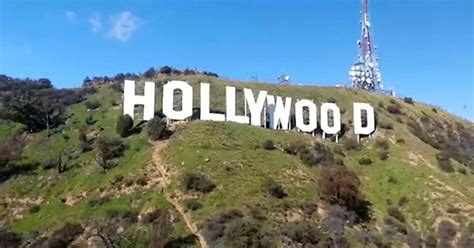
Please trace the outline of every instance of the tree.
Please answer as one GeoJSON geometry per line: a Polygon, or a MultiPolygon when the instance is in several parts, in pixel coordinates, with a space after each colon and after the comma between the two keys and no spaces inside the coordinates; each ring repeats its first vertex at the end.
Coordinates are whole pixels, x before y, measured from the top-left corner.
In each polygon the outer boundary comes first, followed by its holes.
{"type": "Polygon", "coordinates": [[[117,119],[116,129],[117,135],[118,133],[121,137],[125,137],[129,135],[131,130],[133,127],[133,119],[127,114],[128,115],[124,115],[120,116],[118,120],[117,119]]]}
{"type": "Polygon", "coordinates": [[[16,136],[5,142],[0,142],[0,168],[11,164],[21,159],[21,156],[24,144],[24,140],[18,136],[16,136]]]}
{"type": "Polygon", "coordinates": [[[157,140],[162,138],[166,136],[167,130],[166,131],[167,126],[166,119],[161,117],[157,115],[155,115],[155,117],[150,120],[147,125],[147,131],[149,136],[151,140],[157,140]]]}
{"type": "Polygon", "coordinates": [[[120,157],[126,149],[126,147],[120,139],[113,139],[102,137],[97,141],[97,152],[95,158],[99,166],[106,170],[112,168],[117,164],[110,160],[120,157]]]}
{"type": "Polygon", "coordinates": [[[329,201],[345,207],[349,210],[355,212],[360,220],[363,221],[370,219],[370,208],[369,210],[370,203],[365,200],[362,195],[359,188],[361,183],[355,172],[352,171],[343,166],[333,166],[329,167],[325,167],[320,175],[319,184],[321,192],[329,201]]]}
{"type": "Polygon", "coordinates": [[[150,68],[144,73],[144,77],[147,78],[153,78],[156,73],[156,70],[152,67],[150,68]]]}

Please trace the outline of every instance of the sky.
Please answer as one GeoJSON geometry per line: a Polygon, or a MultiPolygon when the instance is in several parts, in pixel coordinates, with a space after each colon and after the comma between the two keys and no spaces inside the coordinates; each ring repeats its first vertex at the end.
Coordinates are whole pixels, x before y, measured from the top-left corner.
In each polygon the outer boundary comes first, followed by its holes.
{"type": "MultiPolygon", "coordinates": [[[[360,0],[188,0],[151,1],[61,0],[0,0],[0,73],[15,77],[49,78],[57,88],[79,87],[86,76],[112,76],[120,72],[142,73],[151,67],[172,66],[179,69],[194,68],[215,72],[225,78],[248,80],[255,76],[259,81],[276,82],[279,75],[284,72],[289,74],[293,83],[311,85],[332,85],[348,83],[348,71],[358,56],[357,41],[360,35],[360,0]]],[[[385,88],[395,90],[397,95],[411,97],[419,101],[439,106],[459,116],[474,120],[474,83],[473,0],[368,0],[373,36],[379,59],[385,88]]]]}

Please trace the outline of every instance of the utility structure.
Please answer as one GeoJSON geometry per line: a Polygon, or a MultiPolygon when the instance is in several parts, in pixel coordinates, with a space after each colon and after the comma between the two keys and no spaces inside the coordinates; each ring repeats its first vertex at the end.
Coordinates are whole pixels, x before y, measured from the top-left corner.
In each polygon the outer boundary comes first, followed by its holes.
{"type": "Polygon", "coordinates": [[[368,9],[368,0],[362,0],[361,23],[361,37],[358,41],[359,51],[359,56],[358,60],[351,68],[349,72],[350,82],[352,87],[375,92],[383,91],[383,87],[381,83],[381,75],[378,60],[375,53],[376,49],[375,45],[373,44],[371,30],[371,24],[369,20],[368,9]]]}
{"type": "Polygon", "coordinates": [[[284,73],[282,73],[278,78],[279,84],[282,85],[288,85],[292,84],[290,82],[290,76],[288,74],[284,73]]]}

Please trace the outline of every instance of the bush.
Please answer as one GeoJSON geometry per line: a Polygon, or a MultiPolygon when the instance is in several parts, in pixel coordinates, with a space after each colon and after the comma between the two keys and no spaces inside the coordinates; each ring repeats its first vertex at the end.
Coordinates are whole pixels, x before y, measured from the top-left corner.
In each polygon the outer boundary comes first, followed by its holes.
{"type": "Polygon", "coordinates": [[[149,136],[151,140],[158,140],[163,138],[167,136],[167,126],[166,119],[158,116],[156,116],[150,120],[147,125],[147,131],[149,136]]]}
{"type": "Polygon", "coordinates": [[[400,207],[401,207],[405,205],[409,202],[409,199],[405,196],[403,196],[399,199],[398,204],[400,207]]]}
{"type": "Polygon", "coordinates": [[[301,160],[306,164],[310,166],[313,166],[321,164],[327,166],[332,165],[334,162],[334,156],[330,148],[320,143],[315,143],[314,145],[306,147],[303,148],[298,151],[301,160]]]}
{"type": "Polygon", "coordinates": [[[186,191],[191,190],[192,190],[204,193],[208,193],[212,191],[216,186],[212,181],[205,176],[201,174],[193,173],[188,173],[184,175],[183,183],[186,191]]]}
{"type": "Polygon", "coordinates": [[[273,141],[271,140],[265,140],[263,144],[263,148],[267,150],[272,150],[276,149],[276,148],[273,141]]]}
{"type": "Polygon", "coordinates": [[[84,233],[84,228],[79,224],[66,222],[60,229],[56,230],[53,234],[54,237],[61,238],[67,242],[69,244],[74,241],[77,237],[83,233],[84,233]]]}
{"type": "Polygon", "coordinates": [[[412,104],[413,105],[414,104],[414,100],[410,97],[404,97],[404,99],[403,99],[405,103],[412,104]]]}
{"type": "Polygon", "coordinates": [[[358,163],[361,165],[370,165],[372,164],[372,160],[369,158],[362,158],[358,160],[358,163]]]}
{"type": "Polygon", "coordinates": [[[136,184],[142,186],[146,186],[148,184],[148,180],[149,180],[146,176],[142,176],[140,177],[136,180],[136,184]]]}
{"type": "Polygon", "coordinates": [[[414,228],[410,227],[409,229],[408,227],[408,232],[406,236],[406,242],[410,248],[422,248],[423,246],[423,241],[420,234],[414,228]]]}
{"type": "Polygon", "coordinates": [[[133,127],[133,119],[128,115],[121,115],[117,121],[116,126],[116,132],[122,137],[127,137],[130,133],[130,132],[133,127]]]}
{"type": "Polygon", "coordinates": [[[398,183],[398,179],[397,178],[393,176],[389,176],[388,182],[390,183],[397,184],[398,183]]]}
{"type": "Polygon", "coordinates": [[[389,157],[389,152],[384,150],[378,152],[379,158],[380,160],[384,161],[388,159],[389,157]]]}
{"type": "Polygon", "coordinates": [[[29,213],[31,214],[36,213],[40,211],[41,207],[40,205],[34,204],[35,205],[30,206],[28,210],[29,213]]]}
{"type": "Polygon", "coordinates": [[[41,163],[41,167],[45,170],[52,169],[57,167],[57,159],[56,159],[51,158],[46,160],[41,163]]]}
{"type": "Polygon", "coordinates": [[[402,212],[396,207],[389,207],[388,210],[388,214],[403,223],[407,222],[402,212]]]}
{"type": "Polygon", "coordinates": [[[359,216],[365,218],[363,211],[368,210],[364,208],[366,203],[361,193],[359,188],[361,184],[360,180],[354,172],[342,166],[334,166],[330,167],[325,167],[321,173],[319,180],[319,187],[322,195],[331,202],[345,207],[350,210],[362,215],[359,216]]]}
{"type": "Polygon", "coordinates": [[[454,172],[454,168],[452,164],[451,163],[450,159],[446,154],[442,153],[438,153],[436,156],[436,157],[438,164],[438,165],[442,171],[447,172],[449,173],[454,172]]]}
{"type": "Polygon", "coordinates": [[[127,147],[120,139],[113,139],[104,137],[100,137],[97,143],[96,162],[104,169],[109,169],[115,166],[117,162],[111,161],[115,158],[122,156],[127,147]]]}
{"type": "Polygon", "coordinates": [[[385,139],[380,138],[375,141],[375,146],[380,149],[383,150],[388,150],[390,146],[389,141],[385,139]]]}
{"type": "Polygon", "coordinates": [[[277,183],[272,181],[272,183],[271,181],[267,187],[267,192],[272,196],[276,198],[281,199],[287,196],[287,195],[283,189],[282,186],[277,183]]]}
{"type": "Polygon", "coordinates": [[[437,248],[438,246],[438,242],[436,236],[435,236],[432,234],[431,234],[426,238],[425,243],[425,247],[428,248],[437,248]]]}
{"type": "Polygon", "coordinates": [[[98,109],[101,105],[102,104],[98,101],[96,100],[92,100],[90,101],[86,101],[84,104],[88,110],[93,110],[98,109]]]}
{"type": "Polygon", "coordinates": [[[11,247],[20,247],[20,246],[22,242],[22,236],[19,234],[13,232],[7,231],[9,230],[0,229],[0,247],[10,248],[11,247]]]}
{"type": "Polygon", "coordinates": [[[394,218],[390,216],[386,216],[383,220],[385,225],[386,225],[395,229],[396,232],[403,234],[407,234],[407,230],[406,225],[395,218],[394,218]]]}
{"type": "Polygon", "coordinates": [[[457,232],[457,228],[456,224],[455,224],[449,220],[442,220],[438,225],[438,230],[439,244],[437,244],[441,247],[452,247],[453,242],[456,237],[457,232]]]}
{"type": "Polygon", "coordinates": [[[259,247],[263,248],[268,247],[275,247],[276,243],[268,233],[264,231],[262,226],[256,221],[252,219],[242,218],[235,220],[227,226],[224,232],[224,243],[229,247],[259,247]]]}
{"type": "Polygon", "coordinates": [[[393,124],[389,122],[380,122],[379,125],[382,129],[392,130],[393,128],[393,124]]]}
{"type": "MultiPolygon", "coordinates": [[[[320,232],[318,227],[314,226],[310,223],[304,222],[300,222],[298,223],[288,223],[283,229],[283,235],[289,238],[292,242],[297,244],[301,247],[317,247],[316,245],[318,244],[323,234],[320,232]]],[[[292,247],[289,244],[288,247],[292,247]]]]}
{"type": "Polygon", "coordinates": [[[186,208],[192,211],[195,211],[202,208],[203,206],[198,200],[194,199],[189,199],[184,202],[186,208]]]}
{"type": "Polygon", "coordinates": [[[432,112],[437,113],[438,113],[438,110],[436,108],[432,108],[432,112]]]}
{"type": "Polygon", "coordinates": [[[401,106],[393,104],[391,105],[389,105],[386,109],[389,113],[399,115],[402,113],[401,110],[401,106]]]}
{"type": "Polygon", "coordinates": [[[88,115],[85,120],[85,122],[87,126],[91,126],[95,124],[97,121],[93,119],[92,115],[88,115]]]}
{"type": "Polygon", "coordinates": [[[356,141],[358,140],[352,139],[348,138],[350,139],[345,139],[343,142],[343,146],[345,150],[349,151],[352,150],[356,150],[360,149],[360,144],[356,141]]]}
{"type": "Polygon", "coordinates": [[[327,99],[326,102],[329,103],[335,103],[338,101],[333,97],[331,97],[327,99]]]}
{"type": "Polygon", "coordinates": [[[230,223],[243,217],[243,215],[240,211],[236,210],[228,210],[221,213],[211,218],[204,221],[203,226],[203,232],[206,239],[210,247],[216,247],[219,240],[224,237],[226,227],[230,223]]]}
{"type": "Polygon", "coordinates": [[[406,140],[403,138],[397,138],[396,141],[397,144],[405,144],[406,140]]]}

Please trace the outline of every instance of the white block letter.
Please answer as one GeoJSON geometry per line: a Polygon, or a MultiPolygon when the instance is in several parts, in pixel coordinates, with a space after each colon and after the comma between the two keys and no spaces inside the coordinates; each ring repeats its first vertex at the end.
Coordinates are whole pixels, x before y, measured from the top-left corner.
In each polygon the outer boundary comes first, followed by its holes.
{"type": "Polygon", "coordinates": [[[144,105],[144,113],[143,120],[149,120],[154,117],[155,97],[155,82],[145,82],[144,92],[144,96],[135,95],[135,81],[129,80],[124,80],[124,101],[123,114],[128,115],[134,118],[134,109],[135,105],[144,105]]]}
{"type": "Polygon", "coordinates": [[[187,83],[183,81],[171,81],[164,85],[163,90],[163,112],[169,119],[176,120],[184,120],[192,115],[193,101],[193,90],[191,86],[187,83]],[[182,108],[179,112],[174,110],[174,92],[178,88],[182,94],[182,108]]]}
{"type": "Polygon", "coordinates": [[[332,103],[323,103],[321,107],[321,127],[324,132],[328,134],[336,134],[340,131],[341,127],[341,119],[340,110],[338,106],[336,104],[332,103]],[[332,127],[330,127],[328,122],[329,120],[329,110],[332,110],[333,122],[332,127]]]}
{"type": "Polygon", "coordinates": [[[291,108],[291,103],[292,99],[288,97],[285,98],[285,103],[283,103],[283,101],[281,97],[277,96],[276,99],[276,105],[275,102],[275,97],[271,95],[267,95],[267,101],[268,109],[270,120],[270,128],[274,129],[278,129],[278,125],[280,122],[283,130],[288,130],[289,123],[289,119],[291,108]]]}
{"type": "Polygon", "coordinates": [[[245,100],[248,105],[250,111],[251,117],[251,124],[255,126],[261,126],[261,115],[267,94],[267,91],[260,91],[259,93],[256,102],[253,93],[251,89],[244,88],[244,92],[245,100]]]}
{"type": "Polygon", "coordinates": [[[296,126],[302,131],[305,132],[311,132],[315,129],[317,128],[317,111],[316,106],[312,101],[306,100],[300,100],[296,102],[295,107],[296,126]],[[304,123],[304,110],[303,112],[304,107],[307,107],[309,111],[309,123],[307,124],[304,123]]]}
{"type": "Polygon", "coordinates": [[[236,92],[235,87],[230,86],[226,86],[226,120],[229,121],[245,124],[249,124],[249,117],[247,116],[240,116],[236,115],[236,92]]]}
{"type": "Polygon", "coordinates": [[[355,134],[360,135],[360,134],[364,135],[368,135],[372,133],[375,129],[375,124],[374,109],[370,104],[364,103],[353,103],[353,114],[354,130],[355,134]],[[366,127],[362,127],[362,111],[365,110],[367,114],[366,116],[367,118],[367,125],[366,127]]]}
{"type": "Polygon", "coordinates": [[[200,86],[200,99],[201,103],[200,110],[200,119],[203,120],[221,121],[225,121],[225,115],[223,114],[211,113],[210,110],[210,84],[206,83],[201,83],[200,86]]]}

